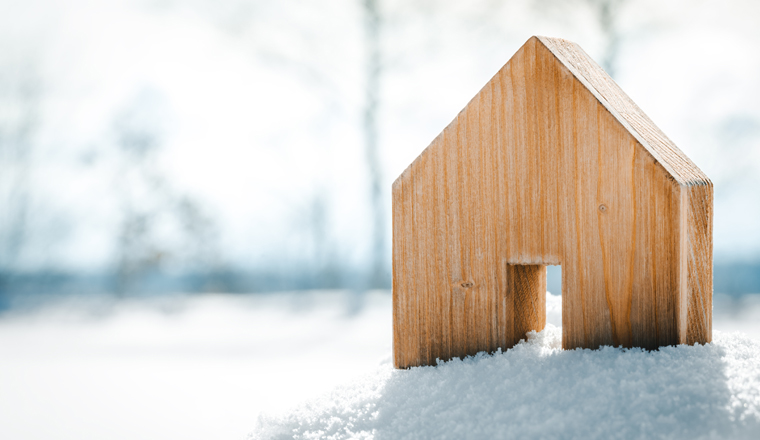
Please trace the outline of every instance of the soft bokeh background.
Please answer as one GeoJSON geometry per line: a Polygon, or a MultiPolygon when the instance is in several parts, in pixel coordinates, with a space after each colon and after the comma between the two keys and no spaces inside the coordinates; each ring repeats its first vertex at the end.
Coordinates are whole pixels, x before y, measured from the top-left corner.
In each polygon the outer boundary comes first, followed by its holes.
{"type": "MultiPolygon", "coordinates": [[[[716,323],[740,330],[757,317],[753,294],[760,291],[760,3],[750,0],[477,0],[466,2],[418,0],[186,0],[0,0],[0,341],[0,438],[142,438],[242,436],[261,410],[319,393],[384,357],[390,344],[390,301],[386,290],[390,285],[390,184],[531,35],[559,36],[579,43],[715,183],[715,265],[716,323]],[[323,293],[292,292],[332,288],[323,293]]],[[[548,290],[559,292],[559,272],[552,270],[548,290]]]]}

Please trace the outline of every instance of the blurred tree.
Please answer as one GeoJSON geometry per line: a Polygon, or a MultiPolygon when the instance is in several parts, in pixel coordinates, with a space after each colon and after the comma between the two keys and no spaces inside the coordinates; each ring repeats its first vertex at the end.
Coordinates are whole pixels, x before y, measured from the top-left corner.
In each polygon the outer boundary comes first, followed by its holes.
{"type": "Polygon", "coordinates": [[[218,234],[212,217],[207,214],[199,202],[175,189],[169,182],[159,164],[158,155],[163,139],[163,124],[166,109],[160,94],[152,89],[144,89],[115,117],[113,129],[116,138],[118,169],[114,184],[120,201],[121,219],[118,228],[116,252],[116,292],[122,295],[145,289],[146,278],[158,274],[169,266],[194,277],[197,285],[189,286],[192,290],[202,290],[214,287],[213,277],[219,270],[218,234]]]}
{"type": "Polygon", "coordinates": [[[382,166],[378,149],[378,116],[382,69],[381,38],[382,20],[377,0],[362,0],[362,5],[364,16],[365,49],[366,53],[365,82],[365,99],[363,123],[365,157],[367,165],[370,190],[370,199],[372,211],[372,244],[371,271],[369,286],[373,288],[388,287],[388,263],[386,253],[386,241],[385,232],[387,223],[384,206],[383,191],[382,166]]]}
{"type": "Polygon", "coordinates": [[[339,288],[345,286],[344,274],[341,268],[335,240],[331,233],[330,223],[331,217],[330,195],[324,187],[318,185],[311,196],[306,199],[304,204],[299,207],[299,212],[295,214],[294,235],[299,237],[297,245],[301,252],[303,260],[295,262],[303,267],[302,271],[307,277],[298,281],[300,288],[339,288]]]}
{"type": "Polygon", "coordinates": [[[117,293],[123,295],[134,290],[137,282],[147,271],[158,268],[167,251],[153,237],[159,211],[164,209],[160,200],[156,206],[155,197],[161,194],[165,183],[162,175],[158,173],[155,167],[155,154],[161,143],[161,128],[162,115],[157,114],[159,100],[153,91],[143,90],[115,118],[113,128],[118,148],[118,170],[115,176],[115,188],[119,196],[121,215],[117,236],[116,289],[117,293]],[[151,200],[153,206],[147,202],[149,196],[151,200]]]}
{"type": "Polygon", "coordinates": [[[29,232],[29,215],[31,192],[32,158],[33,138],[38,125],[40,92],[40,82],[31,67],[7,66],[0,73],[0,291],[2,291],[3,279],[19,269],[29,232]]]}

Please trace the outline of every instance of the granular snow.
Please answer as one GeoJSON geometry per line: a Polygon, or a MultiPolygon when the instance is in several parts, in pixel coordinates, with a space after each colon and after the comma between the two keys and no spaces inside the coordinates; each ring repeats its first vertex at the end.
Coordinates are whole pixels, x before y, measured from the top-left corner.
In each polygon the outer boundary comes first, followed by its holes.
{"type": "Polygon", "coordinates": [[[656,351],[604,347],[598,350],[561,350],[561,328],[549,323],[543,332],[529,334],[527,340],[504,352],[439,362],[437,366],[395,370],[388,359],[372,374],[335,390],[284,415],[261,415],[249,439],[337,439],[502,438],[507,439],[538,438],[631,439],[760,438],[760,343],[741,334],[715,332],[713,342],[705,345],[664,347],[656,351]]]}

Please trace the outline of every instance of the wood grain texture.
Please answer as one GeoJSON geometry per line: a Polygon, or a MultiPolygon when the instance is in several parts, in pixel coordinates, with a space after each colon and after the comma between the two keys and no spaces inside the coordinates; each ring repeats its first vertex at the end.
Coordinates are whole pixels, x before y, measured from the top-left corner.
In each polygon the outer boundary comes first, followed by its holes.
{"type": "Polygon", "coordinates": [[[596,348],[603,345],[654,348],[664,345],[710,341],[712,300],[712,183],[577,45],[561,40],[533,36],[393,184],[393,285],[394,363],[399,369],[513,346],[530,330],[541,330],[545,324],[545,265],[563,265],[563,348],[596,348]]]}

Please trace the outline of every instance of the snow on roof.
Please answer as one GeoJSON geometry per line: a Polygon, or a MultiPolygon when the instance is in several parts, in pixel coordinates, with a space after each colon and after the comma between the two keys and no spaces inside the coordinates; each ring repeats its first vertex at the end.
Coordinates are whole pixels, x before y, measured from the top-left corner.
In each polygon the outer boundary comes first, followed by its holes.
{"type": "Polygon", "coordinates": [[[529,334],[528,340],[505,352],[489,355],[483,353],[461,360],[457,359],[430,367],[395,370],[389,362],[362,379],[340,388],[285,415],[260,417],[249,439],[440,438],[516,438],[755,438],[760,429],[760,343],[739,333],[715,333],[713,343],[704,345],[664,347],[657,351],[604,347],[599,350],[561,350],[561,328],[549,324],[543,332],[529,334]]]}

